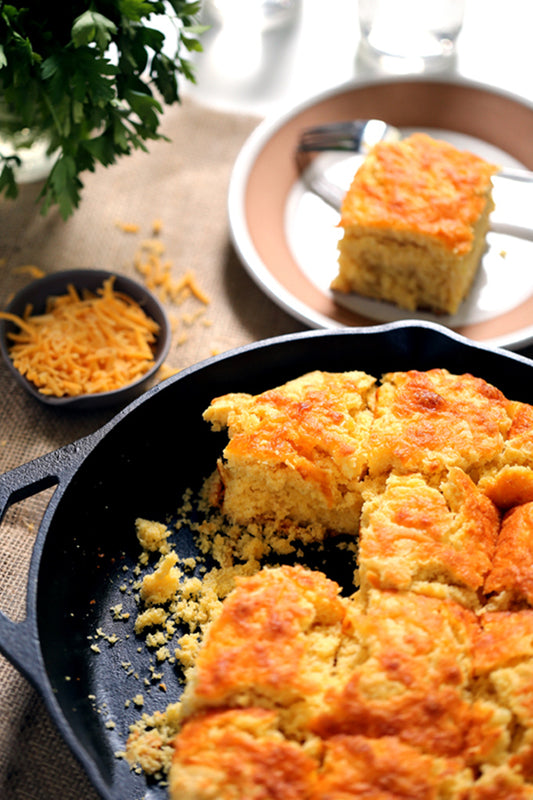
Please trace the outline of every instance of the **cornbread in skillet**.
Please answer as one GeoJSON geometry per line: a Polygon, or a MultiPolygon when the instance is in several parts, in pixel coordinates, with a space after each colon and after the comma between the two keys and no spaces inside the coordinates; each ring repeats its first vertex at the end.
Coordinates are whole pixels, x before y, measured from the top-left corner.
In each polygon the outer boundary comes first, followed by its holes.
{"type": "Polygon", "coordinates": [[[369,408],[375,379],[362,372],[330,373],[315,371],[255,396],[241,393],[229,394],[215,399],[203,415],[216,431],[227,427],[229,439],[218,465],[222,494],[222,510],[237,523],[246,524],[254,520],[273,520],[301,526],[312,525],[322,530],[330,528],[338,532],[355,532],[361,506],[360,481],[366,470],[367,442],[372,416],[369,408]]]}
{"type": "Polygon", "coordinates": [[[233,800],[241,798],[248,800],[267,800],[278,798],[285,800],[300,800],[313,797],[316,780],[317,764],[297,742],[286,740],[278,730],[276,712],[260,708],[212,710],[196,716],[186,722],[177,740],[169,777],[170,795],[177,800],[233,800]]]}
{"type": "Polygon", "coordinates": [[[484,249],[490,214],[493,208],[491,178],[497,168],[479,157],[422,133],[416,133],[400,142],[382,142],[376,145],[358,170],[342,204],[340,224],[344,233],[339,245],[339,272],[332,284],[332,288],[390,302],[408,310],[427,309],[440,313],[454,314],[470,289],[484,249]]]}
{"type": "MultiPolygon", "coordinates": [[[[165,747],[173,753],[169,776],[171,800],[236,800],[284,798],[294,800],[533,800],[533,504],[527,488],[533,485],[533,407],[507,399],[497,388],[469,374],[455,375],[444,369],[387,373],[378,380],[360,371],[341,374],[314,372],[260,395],[229,394],[214,400],[204,417],[216,429],[227,429],[229,441],[221,458],[219,486],[209,497],[220,504],[232,528],[239,519],[243,537],[261,539],[263,530],[274,524],[284,536],[287,520],[336,533],[333,512],[326,520],[325,485],[343,507],[339,520],[358,542],[358,586],[341,591],[334,575],[301,565],[261,567],[255,551],[241,576],[225,565],[218,572],[231,574],[235,587],[218,602],[189,672],[179,711],[179,727],[165,747]],[[298,515],[299,497],[305,499],[304,512],[298,515]],[[286,480],[290,503],[282,495],[286,480]]],[[[148,606],[169,600],[161,588],[176,568],[171,555],[163,550],[151,584],[144,579],[140,596],[148,606]]],[[[152,547],[152,536],[141,537],[146,549],[152,547]]]]}
{"type": "Polygon", "coordinates": [[[213,621],[197,659],[193,677],[186,689],[182,702],[185,716],[204,707],[243,706],[258,705],[279,710],[285,725],[296,739],[307,726],[310,715],[320,707],[326,687],[330,684],[335,655],[340,639],[345,606],[339,596],[339,586],[319,572],[297,567],[284,566],[274,569],[265,569],[254,576],[236,579],[237,586],[225,601],[220,615],[213,621]]]}
{"type": "Polygon", "coordinates": [[[451,466],[458,466],[467,472],[483,469],[500,455],[512,423],[511,404],[500,390],[483,380],[469,374],[454,375],[443,369],[433,369],[425,372],[415,371],[389,373],[384,376],[377,391],[375,414],[369,440],[369,469],[371,475],[387,474],[391,471],[399,473],[421,472],[429,478],[439,479],[451,466]]]}
{"type": "Polygon", "coordinates": [[[437,593],[463,590],[462,599],[464,604],[477,605],[477,591],[483,586],[486,574],[490,571],[499,531],[499,514],[493,503],[479,491],[473,482],[460,468],[453,467],[444,482],[437,488],[429,485],[421,475],[390,475],[382,494],[375,494],[365,503],[361,520],[359,557],[360,579],[362,585],[390,589],[408,590],[426,593],[437,593]]]}

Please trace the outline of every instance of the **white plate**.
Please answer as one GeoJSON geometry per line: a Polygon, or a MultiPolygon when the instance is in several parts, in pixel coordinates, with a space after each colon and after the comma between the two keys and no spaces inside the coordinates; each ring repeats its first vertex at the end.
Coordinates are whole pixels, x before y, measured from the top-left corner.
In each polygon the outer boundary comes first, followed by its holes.
{"type": "MultiPolygon", "coordinates": [[[[311,327],[326,328],[369,325],[405,319],[424,319],[434,321],[487,344],[517,349],[533,341],[533,185],[495,178],[493,228],[487,238],[488,245],[473,288],[454,317],[402,311],[394,305],[330,291],[329,286],[337,271],[338,213],[308,190],[298,175],[294,155],[300,131],[310,125],[356,118],[384,118],[407,134],[420,129],[504,166],[533,168],[533,106],[512,95],[466,81],[401,79],[350,84],[324,94],[275,119],[263,122],[244,145],[234,166],[229,191],[229,216],[233,242],[249,274],[269,297],[291,314],[311,327]],[[507,224],[532,228],[530,239],[502,232],[507,224]]],[[[355,171],[357,157],[329,153],[324,157],[331,177],[346,187],[355,171]]]]}

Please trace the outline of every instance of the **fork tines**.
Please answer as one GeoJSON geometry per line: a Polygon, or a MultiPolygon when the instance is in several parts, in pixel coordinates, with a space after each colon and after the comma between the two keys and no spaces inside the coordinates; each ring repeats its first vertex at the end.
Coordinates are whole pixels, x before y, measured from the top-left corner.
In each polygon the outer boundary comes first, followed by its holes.
{"type": "Polygon", "coordinates": [[[309,127],[303,131],[300,138],[298,148],[299,152],[308,152],[328,150],[340,150],[353,152],[366,151],[376,142],[386,137],[391,127],[381,120],[348,120],[309,127]]]}

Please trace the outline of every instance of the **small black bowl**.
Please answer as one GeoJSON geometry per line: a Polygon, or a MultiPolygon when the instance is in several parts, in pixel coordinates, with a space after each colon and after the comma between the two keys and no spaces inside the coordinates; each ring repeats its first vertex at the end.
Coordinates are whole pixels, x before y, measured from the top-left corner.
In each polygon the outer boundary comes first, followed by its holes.
{"type": "Polygon", "coordinates": [[[159,326],[159,331],[155,345],[153,366],[136,380],[119,389],[98,393],[59,397],[46,395],[40,392],[37,387],[17,370],[9,354],[9,341],[6,334],[19,330],[16,324],[8,320],[0,319],[0,349],[9,368],[18,382],[35,398],[46,405],[74,409],[94,409],[126,404],[144,391],[168,354],[171,337],[170,323],[164,309],[158,299],[141,284],[120,274],[98,269],[74,269],[53,273],[33,281],[16,294],[5,310],[18,316],[22,316],[27,305],[32,304],[34,314],[40,314],[45,310],[46,302],[50,296],[66,294],[70,283],[79,291],[86,289],[95,293],[111,275],[115,277],[114,289],[128,296],[138,303],[143,309],[159,326]]]}

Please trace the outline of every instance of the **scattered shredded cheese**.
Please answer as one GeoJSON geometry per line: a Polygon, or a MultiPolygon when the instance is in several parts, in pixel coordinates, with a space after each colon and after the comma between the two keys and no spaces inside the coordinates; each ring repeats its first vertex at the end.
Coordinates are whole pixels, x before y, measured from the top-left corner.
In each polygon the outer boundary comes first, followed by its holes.
{"type": "Polygon", "coordinates": [[[35,265],[30,264],[24,265],[13,269],[14,273],[28,274],[32,277],[36,279],[40,279],[46,275],[45,271],[35,265]]]}
{"type": "Polygon", "coordinates": [[[10,355],[16,368],[45,395],[70,396],[109,391],[123,387],[145,374],[154,362],[152,347],[160,328],[133,299],[115,291],[111,276],[95,294],[84,292],[81,296],[71,284],[66,295],[49,298],[44,314],[32,316],[32,308],[28,307],[22,317],[1,311],[0,317],[12,321],[20,328],[19,332],[7,334],[11,340],[10,355]]]}
{"type": "Polygon", "coordinates": [[[137,233],[140,229],[138,224],[129,222],[116,221],[116,225],[124,232],[129,233],[137,233]]]}
{"type": "Polygon", "coordinates": [[[205,305],[209,305],[210,300],[206,293],[200,287],[192,270],[188,271],[178,279],[172,278],[172,263],[167,260],[163,262],[162,258],[165,249],[163,243],[157,239],[149,239],[142,242],[134,258],[134,266],[138,273],[142,276],[147,287],[152,291],[158,292],[160,299],[165,302],[181,303],[191,295],[205,305]]]}

